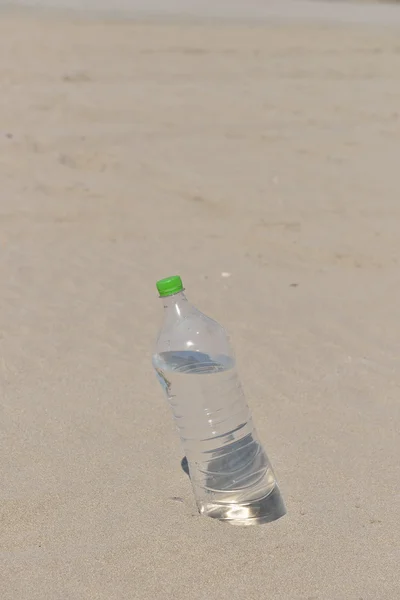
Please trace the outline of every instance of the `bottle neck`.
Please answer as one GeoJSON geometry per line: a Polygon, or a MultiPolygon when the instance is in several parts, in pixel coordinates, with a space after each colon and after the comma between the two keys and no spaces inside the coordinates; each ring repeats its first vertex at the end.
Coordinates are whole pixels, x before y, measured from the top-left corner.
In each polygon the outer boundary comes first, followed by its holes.
{"type": "Polygon", "coordinates": [[[165,313],[169,313],[173,315],[178,318],[182,316],[186,312],[190,305],[183,291],[174,294],[169,296],[162,297],[161,299],[163,303],[165,313]]]}

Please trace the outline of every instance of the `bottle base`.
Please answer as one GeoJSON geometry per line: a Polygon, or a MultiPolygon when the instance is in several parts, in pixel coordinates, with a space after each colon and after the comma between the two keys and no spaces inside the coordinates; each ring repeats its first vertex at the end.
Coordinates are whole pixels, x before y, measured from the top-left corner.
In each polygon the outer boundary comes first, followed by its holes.
{"type": "Polygon", "coordinates": [[[201,515],[211,517],[232,525],[245,526],[265,524],[277,520],[286,514],[286,508],[281,495],[278,485],[275,485],[272,491],[267,495],[262,498],[248,502],[242,503],[229,502],[219,503],[210,503],[200,506],[199,511],[201,515]]]}

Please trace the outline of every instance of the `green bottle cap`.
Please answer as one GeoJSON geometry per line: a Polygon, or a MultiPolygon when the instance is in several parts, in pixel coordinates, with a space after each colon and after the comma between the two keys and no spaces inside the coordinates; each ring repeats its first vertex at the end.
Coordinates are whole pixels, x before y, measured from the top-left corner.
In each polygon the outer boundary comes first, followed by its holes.
{"type": "Polygon", "coordinates": [[[179,292],[183,290],[183,286],[182,281],[180,276],[172,276],[159,280],[156,284],[160,297],[170,296],[179,292]]]}

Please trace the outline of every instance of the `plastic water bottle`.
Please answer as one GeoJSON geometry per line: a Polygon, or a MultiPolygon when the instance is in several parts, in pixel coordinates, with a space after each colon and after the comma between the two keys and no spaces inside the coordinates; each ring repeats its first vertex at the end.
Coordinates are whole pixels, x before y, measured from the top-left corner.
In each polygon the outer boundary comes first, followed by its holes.
{"type": "Polygon", "coordinates": [[[180,276],[172,276],[157,282],[157,288],[164,305],[164,321],[156,343],[153,365],[173,412],[188,464],[190,477],[199,513],[237,525],[249,525],[272,521],[284,515],[286,511],[275,477],[267,456],[258,439],[247,403],[237,373],[234,354],[225,331],[219,324],[202,313],[187,301],[180,276]]]}

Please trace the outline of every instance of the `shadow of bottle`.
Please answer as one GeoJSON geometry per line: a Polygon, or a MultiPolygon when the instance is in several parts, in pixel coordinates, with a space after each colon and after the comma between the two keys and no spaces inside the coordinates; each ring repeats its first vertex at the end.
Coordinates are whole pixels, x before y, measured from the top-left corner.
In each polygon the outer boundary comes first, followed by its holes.
{"type": "Polygon", "coordinates": [[[181,467],[182,469],[185,473],[190,479],[190,475],[188,463],[186,456],[184,456],[181,461],[181,467]]]}

